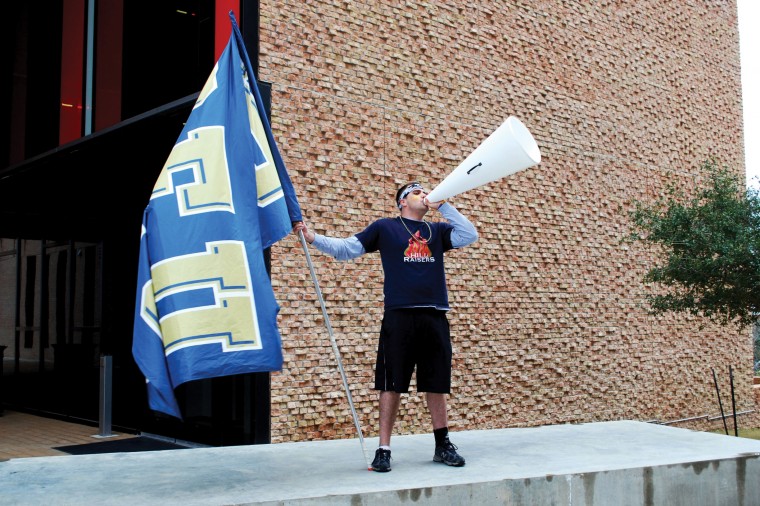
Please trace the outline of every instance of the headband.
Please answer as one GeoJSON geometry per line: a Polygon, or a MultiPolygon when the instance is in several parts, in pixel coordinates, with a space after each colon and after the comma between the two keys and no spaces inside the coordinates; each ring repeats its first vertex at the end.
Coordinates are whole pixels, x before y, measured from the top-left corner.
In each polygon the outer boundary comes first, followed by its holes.
{"type": "Polygon", "coordinates": [[[401,209],[400,200],[404,199],[407,195],[415,190],[420,190],[425,191],[422,185],[416,182],[411,184],[406,188],[403,191],[400,195],[397,204],[398,208],[401,209]]]}

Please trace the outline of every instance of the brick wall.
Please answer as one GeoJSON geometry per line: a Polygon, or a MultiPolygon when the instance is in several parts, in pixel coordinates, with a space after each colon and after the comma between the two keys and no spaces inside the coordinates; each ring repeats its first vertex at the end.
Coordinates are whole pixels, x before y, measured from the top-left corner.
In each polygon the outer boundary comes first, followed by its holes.
{"type": "MultiPolygon", "coordinates": [[[[283,0],[261,3],[260,79],[273,83],[273,127],[308,223],[318,232],[345,238],[377,218],[397,215],[391,198],[399,184],[416,178],[433,188],[510,114],[522,119],[539,143],[544,160],[536,167],[449,200],[475,223],[481,235],[477,244],[448,254],[446,262],[452,308],[450,316],[455,354],[450,418],[452,431],[624,419],[670,421],[719,413],[711,369],[718,373],[724,406],[729,406],[728,365],[733,366],[738,411],[755,410],[750,330],[701,325],[704,321],[679,315],[649,316],[643,303],[647,289],[640,281],[658,254],[641,244],[624,242],[632,199],[651,201],[672,181],[691,189],[702,182],[696,168],[710,155],[743,172],[739,47],[735,1],[535,2],[372,2],[283,0]]],[[[272,376],[272,438],[273,442],[357,437],[329,337],[301,245],[294,236],[273,247],[273,283],[281,307],[280,320],[285,356],[284,369],[272,376]]],[[[310,252],[365,436],[377,436],[376,392],[371,389],[376,341],[382,314],[382,269],[377,254],[339,263],[311,248],[310,252]]],[[[413,392],[403,398],[397,434],[431,431],[423,399],[413,392]]],[[[704,429],[723,425],[701,418],[677,425],[704,429]]],[[[758,424],[753,412],[739,422],[758,424]]]]}

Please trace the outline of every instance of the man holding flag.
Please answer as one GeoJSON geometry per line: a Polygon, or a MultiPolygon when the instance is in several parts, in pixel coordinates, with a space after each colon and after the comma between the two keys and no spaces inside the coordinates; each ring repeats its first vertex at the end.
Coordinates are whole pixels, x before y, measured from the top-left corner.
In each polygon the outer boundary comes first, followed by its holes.
{"type": "Polygon", "coordinates": [[[449,325],[446,314],[449,308],[444,265],[444,253],[471,244],[477,240],[478,232],[472,223],[449,203],[428,201],[428,191],[417,181],[400,186],[395,194],[394,203],[400,212],[396,218],[380,218],[355,235],[344,238],[330,237],[316,233],[303,222],[296,223],[293,230],[319,250],[341,261],[351,260],[368,253],[379,252],[384,273],[384,312],[378,341],[374,388],[379,392],[379,445],[369,469],[379,472],[391,471],[391,437],[400,406],[401,394],[409,392],[412,376],[416,374],[417,392],[425,392],[435,443],[433,460],[454,467],[464,467],[465,461],[449,438],[447,396],[451,390],[452,347],[449,325]],[[430,209],[437,210],[446,221],[433,223],[423,220],[430,209]]]}
{"type": "Polygon", "coordinates": [[[160,174],[143,215],[132,355],[146,378],[150,408],[182,419],[173,389],[187,381],[228,375],[281,370],[283,358],[276,317],[279,310],[265,266],[263,250],[289,234],[293,223],[302,221],[300,208],[270,128],[240,32],[231,13],[233,33],[196,102],[186,124],[160,174]]]}

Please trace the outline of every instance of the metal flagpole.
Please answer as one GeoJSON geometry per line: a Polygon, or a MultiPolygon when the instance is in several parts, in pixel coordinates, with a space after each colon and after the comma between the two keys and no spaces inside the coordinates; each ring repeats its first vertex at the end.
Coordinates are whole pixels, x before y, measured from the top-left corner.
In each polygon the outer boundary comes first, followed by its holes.
{"type": "Polygon", "coordinates": [[[341,376],[360,442],[363,456],[368,470],[372,470],[366,449],[362,432],[358,417],[353,402],[346,374],[342,364],[340,354],[326,309],[324,301],[317,279],[306,241],[302,230],[299,230],[299,236],[303,249],[305,253],[310,272],[320,304],[322,312],[327,328],[334,353],[341,376]]]}

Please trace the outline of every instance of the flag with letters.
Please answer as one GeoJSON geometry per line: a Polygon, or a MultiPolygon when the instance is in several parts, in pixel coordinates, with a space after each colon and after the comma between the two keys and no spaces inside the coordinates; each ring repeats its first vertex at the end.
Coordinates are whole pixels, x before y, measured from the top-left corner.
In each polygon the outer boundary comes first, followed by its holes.
{"type": "Polygon", "coordinates": [[[254,75],[234,17],[230,14],[233,30],[228,43],[196,101],[192,111],[157,180],[143,215],[133,336],[133,357],[146,379],[150,408],[182,419],[173,389],[187,381],[237,374],[280,370],[283,362],[280,336],[275,319],[279,310],[266,269],[263,251],[292,231],[292,222],[303,220],[293,187],[272,135],[254,75]]]}

